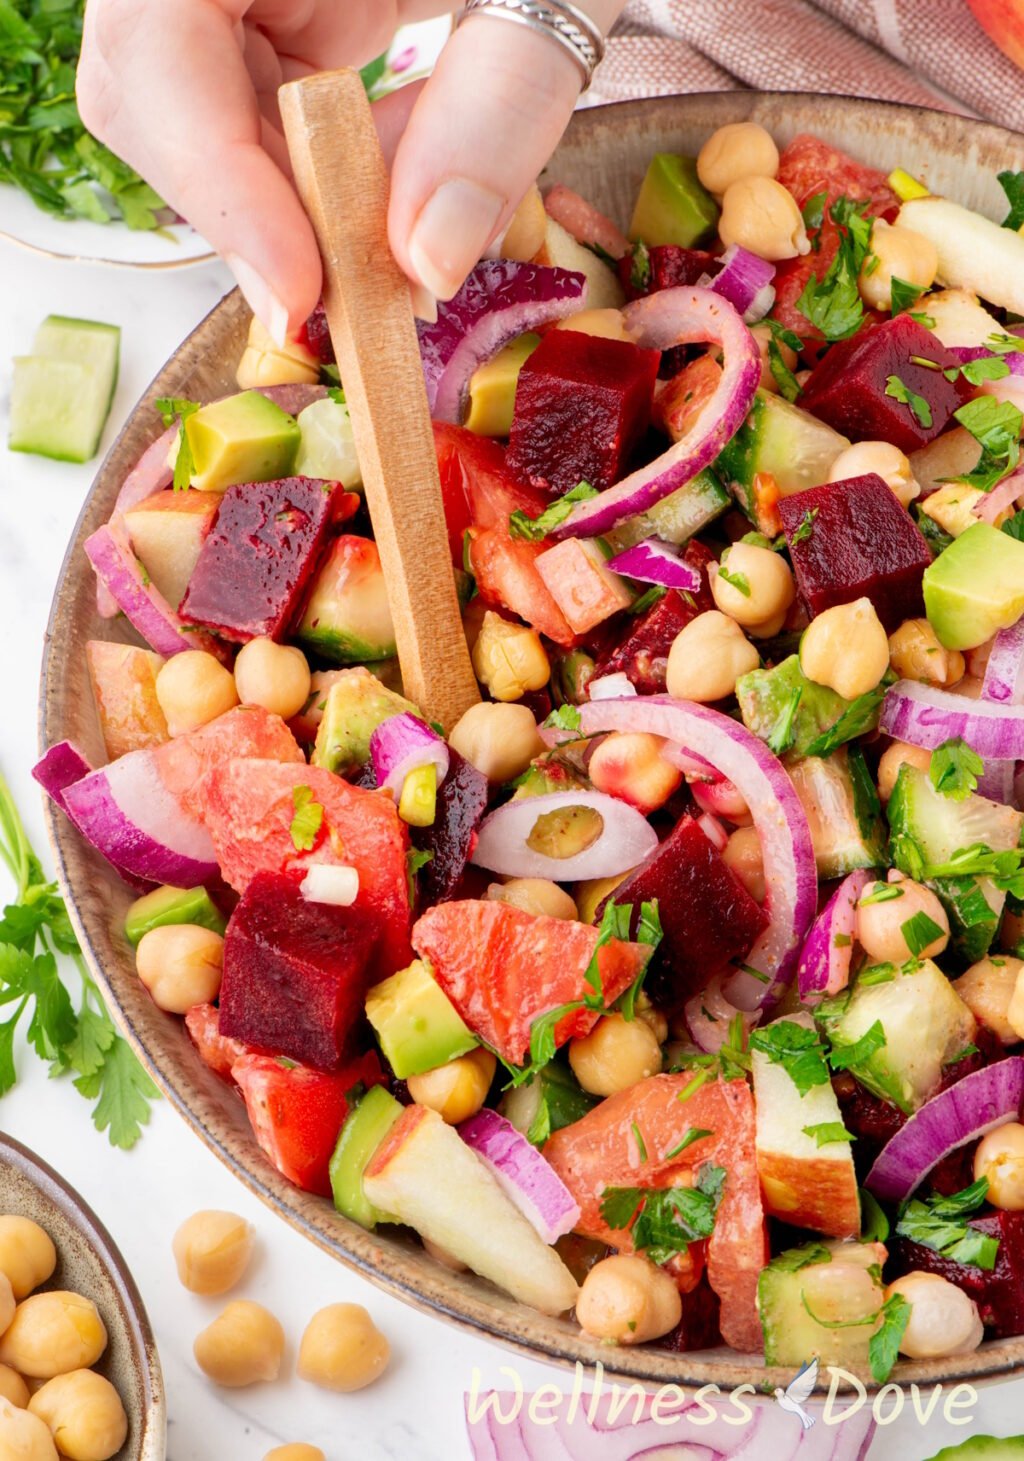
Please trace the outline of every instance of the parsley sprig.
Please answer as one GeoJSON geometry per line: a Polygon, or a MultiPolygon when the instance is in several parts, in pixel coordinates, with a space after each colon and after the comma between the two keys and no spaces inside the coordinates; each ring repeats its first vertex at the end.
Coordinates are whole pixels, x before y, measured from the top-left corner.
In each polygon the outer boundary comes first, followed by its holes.
{"type": "Polygon", "coordinates": [[[858,286],[858,276],[870,252],[870,239],[873,220],[867,214],[868,204],[840,196],[831,205],[829,213],[840,234],[838,251],[823,278],[812,275],[797,302],[797,307],[829,342],[848,338],[857,332],[864,319],[864,309],[858,286]]]}
{"type": "Polygon", "coordinates": [[[971,471],[951,479],[988,492],[1017,466],[1020,454],[1020,437],[1024,415],[1012,402],[1000,401],[989,395],[981,395],[959,407],[953,417],[981,444],[982,450],[978,463],[971,471]]]}
{"type": "Polygon", "coordinates": [[[189,417],[200,409],[200,403],[184,398],[158,398],[155,403],[165,427],[171,427],[177,419],[179,426],[178,450],[175,459],[173,478],[173,490],[180,491],[188,489],[195,471],[195,465],[190,443],[185,428],[185,424],[189,417]]]}
{"type": "Polygon", "coordinates": [[[600,1208],[603,1221],[614,1230],[630,1230],[634,1246],[656,1264],[663,1264],[688,1248],[689,1244],[711,1236],[726,1180],[726,1169],[708,1162],[699,1169],[694,1187],[640,1188],[605,1188],[600,1208]]]}
{"type": "Polygon", "coordinates": [[[933,1194],[925,1199],[912,1199],[901,1207],[896,1230],[899,1235],[937,1252],[952,1261],[992,1271],[996,1263],[999,1239],[970,1226],[967,1219],[984,1205],[988,1192],[988,1179],[982,1178],[952,1196],[933,1194]]]}
{"type": "Polygon", "coordinates": [[[509,533],[514,538],[531,542],[538,542],[543,540],[569,517],[575,505],[598,495],[597,490],[589,483],[581,481],[537,517],[533,519],[521,509],[514,510],[509,517],[509,533]]]}
{"type": "Polygon", "coordinates": [[[984,773],[984,761],[961,737],[955,737],[945,741],[932,752],[929,768],[929,778],[933,787],[941,794],[955,801],[962,801],[978,787],[978,777],[984,773]]]}

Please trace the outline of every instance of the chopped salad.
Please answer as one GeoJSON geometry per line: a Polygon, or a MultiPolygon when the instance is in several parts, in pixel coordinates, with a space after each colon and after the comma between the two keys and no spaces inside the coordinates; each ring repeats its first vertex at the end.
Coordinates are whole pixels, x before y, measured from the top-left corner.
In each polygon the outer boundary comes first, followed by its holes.
{"type": "Polygon", "coordinates": [[[693,159],[660,153],[650,161],[627,232],[563,184],[529,193],[499,248],[419,332],[455,579],[482,700],[452,726],[433,725],[402,693],[385,582],[365,507],[349,416],[322,308],[283,349],[254,322],[232,397],[158,402],[165,426],[124,481],[111,519],[87,540],[102,615],[125,617],[142,642],[90,641],[89,666],[107,762],[95,767],[68,741],[49,748],[36,775],[79,830],[138,894],[124,924],[141,979],[161,1008],[182,1018],[201,1059],[239,1092],[267,1161],[355,1224],[411,1227],[441,1263],[472,1270],[547,1315],[571,1312],[594,1340],[703,1350],[721,1343],[790,1368],[816,1357],[883,1382],[898,1357],[948,1357],[1024,1330],[1024,880],[1019,765],[1024,756],[1023,238],[898,171],[888,177],[807,134],[780,149],[762,127],[723,127],[693,159]]]}

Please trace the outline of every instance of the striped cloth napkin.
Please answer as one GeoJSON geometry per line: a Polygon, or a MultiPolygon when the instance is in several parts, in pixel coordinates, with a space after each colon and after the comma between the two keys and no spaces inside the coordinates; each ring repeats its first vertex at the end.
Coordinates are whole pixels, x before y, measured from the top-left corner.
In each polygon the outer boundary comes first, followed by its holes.
{"type": "MultiPolygon", "coordinates": [[[[1024,74],[987,35],[964,0],[632,0],[608,42],[608,55],[598,70],[586,100],[593,103],[672,93],[744,89],[810,91],[870,97],[927,106],[985,118],[1024,132],[1024,74]]],[[[989,23],[1012,31],[1014,0],[987,0],[994,11],[989,23]]]]}

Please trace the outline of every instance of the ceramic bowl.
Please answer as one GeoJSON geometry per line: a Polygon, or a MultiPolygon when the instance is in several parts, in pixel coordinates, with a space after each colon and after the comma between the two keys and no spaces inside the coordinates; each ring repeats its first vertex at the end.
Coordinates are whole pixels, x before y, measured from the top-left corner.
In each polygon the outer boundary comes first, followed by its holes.
{"type": "MultiPolygon", "coordinates": [[[[471,1275],[451,1273],[431,1259],[412,1235],[367,1232],[336,1215],[326,1201],[298,1192],[267,1165],[252,1137],[240,1100],[200,1062],[180,1021],[160,1014],[137,979],[121,923],[132,894],[52,808],[50,826],[59,872],[86,955],[130,1041],[180,1114],[240,1179],[297,1230],[345,1263],[413,1305],[536,1357],[569,1364],[613,1363],[618,1373],[658,1383],[774,1384],[789,1379],[765,1370],[759,1358],[722,1350],[676,1354],[656,1346],[610,1351],[587,1340],[571,1320],[546,1318],[471,1275]]],[[[820,95],[735,93],[658,98],[577,112],[549,168],[549,178],[569,184],[617,219],[626,219],[650,156],[658,150],[694,154],[712,131],[726,122],[756,118],[783,144],[802,131],[814,131],[865,161],[888,170],[901,165],[939,191],[998,219],[1006,209],[995,172],[1024,167],[1024,138],[997,127],[925,110],[820,95]]],[[[246,338],[248,311],[236,292],[221,302],[174,354],[147,392],[103,463],[79,521],[56,589],[44,658],[41,698],[41,739],[44,746],[68,736],[99,762],[104,759],[84,662],[86,639],[131,633],[96,617],[93,575],[81,547],[84,539],[108,517],[124,474],[162,428],[151,402],[162,395],[208,399],[235,389],[234,371],[246,338]]],[[[904,1363],[896,1374],[906,1381],[1007,1375],[1024,1363],[1023,1339],[986,1343],[976,1354],[947,1361],[904,1363]]]]}
{"type": "Polygon", "coordinates": [[[161,1369],[153,1334],[141,1296],[121,1254],[103,1224],[81,1197],[47,1164],[9,1136],[0,1134],[0,1213],[33,1219],[48,1233],[57,1248],[58,1262],[54,1275],[41,1289],[73,1290],[95,1301],[108,1331],[108,1346],[96,1369],[116,1386],[129,1420],[128,1438],[112,1461],[164,1461],[166,1454],[166,1409],[161,1369]]]}

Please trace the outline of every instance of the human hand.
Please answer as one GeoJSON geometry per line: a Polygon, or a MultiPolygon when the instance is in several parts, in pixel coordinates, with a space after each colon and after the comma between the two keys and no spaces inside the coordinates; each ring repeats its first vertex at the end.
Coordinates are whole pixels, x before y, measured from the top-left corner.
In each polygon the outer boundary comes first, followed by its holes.
{"type": "MultiPolygon", "coordinates": [[[[279,341],[296,332],[320,297],[321,267],[315,236],[293,189],[277,106],[279,85],[318,70],[364,64],[385,49],[398,25],[446,12],[445,0],[176,0],[172,6],[149,0],[89,0],[78,80],[79,105],[85,125],[129,163],[224,256],[255,313],[279,341]]],[[[423,300],[423,293],[448,299],[506,222],[557,144],[579,95],[579,70],[561,46],[524,27],[476,16],[453,36],[426,86],[408,86],[375,104],[375,117],[393,172],[389,227],[392,250],[423,300]]],[[[583,0],[590,15],[607,31],[622,7],[622,0],[583,0]]]]}

